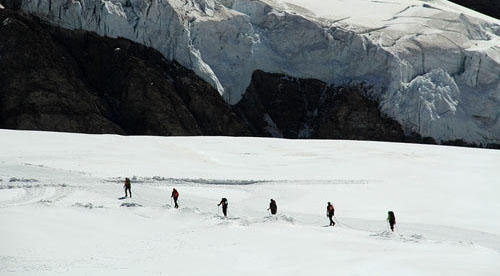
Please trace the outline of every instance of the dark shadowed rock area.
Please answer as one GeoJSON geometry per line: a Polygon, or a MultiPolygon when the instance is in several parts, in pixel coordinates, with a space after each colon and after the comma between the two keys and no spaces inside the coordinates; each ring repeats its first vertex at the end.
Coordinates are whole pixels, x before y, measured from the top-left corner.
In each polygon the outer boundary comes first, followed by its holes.
{"type": "Polygon", "coordinates": [[[260,136],[275,136],[289,138],[313,138],[393,141],[407,141],[422,142],[423,140],[416,136],[406,136],[399,123],[380,113],[377,102],[364,97],[361,88],[341,88],[330,86],[318,80],[310,79],[298,79],[279,74],[272,74],[259,71],[255,71],[252,77],[252,81],[243,98],[235,108],[240,115],[247,123],[252,131],[260,136]]]}
{"type": "Polygon", "coordinates": [[[220,96],[217,91],[191,71],[184,68],[175,62],[165,60],[159,52],[124,39],[103,38],[92,33],[81,31],[71,31],[42,24],[35,18],[0,9],[0,128],[63,131],[72,132],[162,135],[251,135],[247,128],[220,96]]]}
{"type": "Polygon", "coordinates": [[[449,0],[447,1],[453,2],[460,5],[479,12],[484,14],[495,18],[500,19],[500,1],[498,0],[449,0]]]}
{"type": "MultiPolygon", "coordinates": [[[[242,99],[234,108],[236,112],[246,123],[255,136],[295,138],[366,140],[433,144],[437,143],[432,137],[422,137],[416,133],[405,133],[398,122],[380,112],[379,105],[377,101],[366,96],[368,89],[362,86],[344,87],[331,86],[318,80],[293,78],[285,75],[255,71],[252,76],[252,81],[242,99]]],[[[468,144],[461,140],[443,141],[443,145],[478,147],[483,147],[499,149],[500,145],[494,144],[482,145],[468,144]]]]}

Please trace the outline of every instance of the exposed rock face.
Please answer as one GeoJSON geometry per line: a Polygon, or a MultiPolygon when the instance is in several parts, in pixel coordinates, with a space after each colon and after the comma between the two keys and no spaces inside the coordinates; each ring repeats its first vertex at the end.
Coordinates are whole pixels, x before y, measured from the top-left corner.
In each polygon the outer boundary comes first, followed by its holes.
{"type": "Polygon", "coordinates": [[[261,71],[256,71],[253,75],[251,84],[240,103],[236,107],[237,111],[248,123],[253,131],[259,135],[266,136],[274,136],[290,138],[321,138],[396,141],[406,141],[414,137],[406,137],[399,123],[383,115],[380,111],[377,103],[364,96],[361,89],[351,88],[337,88],[326,84],[318,80],[289,78],[283,75],[266,73],[261,71]]]}
{"type": "Polygon", "coordinates": [[[500,3],[496,0],[448,0],[450,1],[463,6],[479,12],[490,16],[495,18],[500,19],[500,3]]]}
{"type": "Polygon", "coordinates": [[[378,103],[365,97],[359,89],[354,88],[340,89],[330,94],[325,95],[325,98],[319,112],[319,118],[312,136],[318,138],[349,139],[362,140],[394,141],[399,142],[408,140],[412,137],[406,137],[400,124],[394,120],[381,113],[378,107],[378,103]]]}
{"type": "Polygon", "coordinates": [[[102,38],[94,34],[82,31],[70,31],[39,24],[36,19],[25,17],[6,10],[0,10],[0,121],[0,128],[48,130],[91,133],[144,134],[161,135],[246,135],[250,134],[246,127],[223,100],[215,89],[190,71],[176,63],[165,60],[159,52],[123,39],[102,38]]]}

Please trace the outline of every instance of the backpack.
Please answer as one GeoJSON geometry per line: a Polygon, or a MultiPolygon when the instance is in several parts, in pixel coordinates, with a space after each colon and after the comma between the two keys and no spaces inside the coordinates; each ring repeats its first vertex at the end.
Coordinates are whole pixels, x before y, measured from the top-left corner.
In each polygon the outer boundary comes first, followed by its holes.
{"type": "Polygon", "coordinates": [[[277,208],[276,201],[275,200],[271,200],[270,207],[270,208],[275,209],[277,208]]]}
{"type": "Polygon", "coordinates": [[[177,198],[179,195],[178,191],[175,189],[173,191],[173,197],[177,198]]]}
{"type": "Polygon", "coordinates": [[[393,211],[389,211],[388,214],[390,223],[391,222],[395,222],[395,216],[393,211]]]}

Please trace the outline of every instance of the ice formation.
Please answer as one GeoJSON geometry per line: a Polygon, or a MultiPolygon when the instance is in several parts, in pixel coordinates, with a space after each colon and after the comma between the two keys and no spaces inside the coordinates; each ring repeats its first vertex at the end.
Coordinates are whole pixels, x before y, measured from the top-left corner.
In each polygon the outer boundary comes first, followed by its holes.
{"type": "Polygon", "coordinates": [[[51,23],[65,28],[90,30],[104,36],[123,37],[157,49],[169,59],[173,59],[192,70],[219,90],[227,102],[234,104],[240,100],[248,85],[253,71],[257,69],[269,72],[283,73],[294,77],[314,78],[337,85],[363,82],[373,87],[374,96],[380,101],[381,110],[400,122],[407,131],[414,131],[441,141],[458,139],[477,144],[500,143],[500,21],[480,14],[442,0],[404,0],[396,2],[356,0],[152,0],[20,0],[24,11],[37,15],[51,23]]]}

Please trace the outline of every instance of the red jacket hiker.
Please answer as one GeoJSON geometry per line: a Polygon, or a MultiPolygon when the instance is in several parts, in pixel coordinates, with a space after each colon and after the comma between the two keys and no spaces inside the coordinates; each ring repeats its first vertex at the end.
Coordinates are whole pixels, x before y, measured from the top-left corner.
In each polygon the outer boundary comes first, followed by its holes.
{"type": "Polygon", "coordinates": [[[178,208],[179,207],[177,201],[177,200],[179,196],[179,195],[178,191],[174,188],[173,189],[171,196],[174,200],[175,205],[174,208],[178,208]]]}

